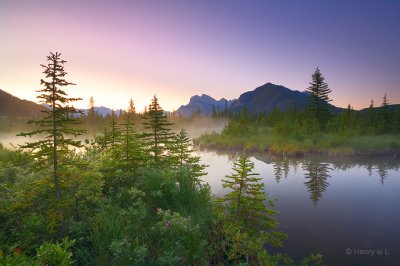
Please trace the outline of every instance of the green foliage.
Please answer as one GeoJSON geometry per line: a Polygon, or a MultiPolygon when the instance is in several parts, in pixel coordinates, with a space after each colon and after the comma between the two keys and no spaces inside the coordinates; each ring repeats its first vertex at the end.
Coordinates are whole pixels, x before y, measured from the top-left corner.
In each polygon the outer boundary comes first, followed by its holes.
{"type": "Polygon", "coordinates": [[[138,180],[138,185],[141,190],[147,192],[144,199],[150,211],[157,208],[168,209],[174,212],[178,212],[185,216],[190,216],[195,223],[206,226],[210,219],[207,215],[210,213],[211,206],[210,200],[211,198],[209,185],[196,184],[190,172],[185,172],[183,171],[178,174],[173,171],[167,171],[156,168],[143,169],[138,180]]]}
{"type": "Polygon", "coordinates": [[[158,98],[154,95],[152,102],[149,106],[148,111],[143,115],[144,123],[143,121],[144,128],[149,131],[142,134],[143,140],[147,143],[148,149],[155,164],[158,165],[162,162],[162,158],[166,156],[166,152],[169,144],[171,136],[170,127],[172,124],[168,120],[166,115],[164,111],[161,107],[158,102],[158,98]]]}
{"type": "Polygon", "coordinates": [[[188,135],[183,128],[179,133],[173,137],[172,143],[170,145],[170,155],[171,165],[179,171],[182,172],[186,172],[190,174],[194,182],[198,184],[201,182],[200,177],[207,174],[205,171],[206,165],[200,163],[200,157],[193,155],[192,142],[188,136],[188,135]]]}
{"type": "MultiPolygon", "coordinates": [[[[258,174],[252,172],[254,165],[246,155],[234,162],[233,173],[222,180],[224,188],[229,188],[229,192],[224,196],[224,201],[229,204],[229,208],[232,216],[235,220],[243,222],[243,224],[247,224],[251,228],[257,230],[274,228],[276,220],[270,218],[277,212],[270,210],[265,207],[264,202],[267,198],[267,196],[263,190],[264,184],[260,182],[261,178],[257,178],[258,174]]],[[[273,201],[268,202],[272,205],[273,201]]]]}
{"type": "MultiPolygon", "coordinates": [[[[42,140],[23,145],[24,150],[7,151],[0,145],[0,242],[0,265],[219,265],[236,264],[259,265],[290,265],[291,260],[288,256],[268,253],[264,245],[280,246],[285,235],[274,231],[277,222],[272,216],[277,212],[265,207],[273,205],[252,170],[254,166],[246,156],[235,163],[233,175],[227,176],[226,186],[233,189],[221,203],[211,196],[210,187],[201,180],[206,168],[193,153],[192,142],[183,128],[176,136],[170,132],[172,124],[155,97],[143,116],[143,133],[138,128],[140,116],[136,114],[132,98],[127,112],[117,116],[101,117],[95,113],[93,96],[90,101],[90,112],[82,119],[93,129],[105,125],[104,134],[97,136],[94,141],[87,140],[84,149],[75,137],[83,133],[78,117],[73,115],[75,109],[68,104],[79,99],[68,97],[61,87],[73,85],[65,80],[64,61],[58,53],[48,56],[49,65],[43,66],[47,81],[41,81],[44,86],[39,96],[50,108],[45,111],[42,119],[30,124],[41,127],[29,132],[20,134],[24,136],[44,135],[42,140]]],[[[237,136],[241,129],[246,128],[246,137],[260,130],[253,127],[253,117],[245,110],[223,131],[230,136],[237,136]]],[[[295,117],[303,117],[296,110],[282,123],[278,118],[283,114],[275,110],[268,119],[261,116],[255,118],[262,125],[278,125],[277,133],[283,133],[293,128],[289,121],[295,117]]],[[[228,116],[227,105],[223,110],[214,110],[214,116],[219,118],[228,116]]],[[[302,127],[302,123],[294,125],[302,127]]]]}
{"type": "Polygon", "coordinates": [[[125,116],[122,124],[118,125],[113,117],[110,126],[110,130],[106,130],[103,136],[97,137],[95,144],[94,151],[98,150],[101,153],[97,155],[97,160],[100,160],[99,170],[103,174],[105,183],[104,186],[104,192],[108,194],[118,193],[119,188],[126,187],[131,187],[136,182],[135,174],[138,169],[146,164],[148,156],[145,151],[145,146],[134,129],[132,117],[133,113],[128,112],[125,116]]]}
{"type": "Polygon", "coordinates": [[[106,141],[107,145],[109,145],[111,149],[115,149],[121,140],[121,132],[114,117],[113,115],[110,124],[110,132],[109,130],[108,135],[105,136],[107,140],[106,141]]]}
{"type": "Polygon", "coordinates": [[[300,263],[301,266],[321,266],[325,265],[323,261],[323,256],[320,254],[312,254],[312,255],[305,257],[300,263]]]}
{"type": "Polygon", "coordinates": [[[260,265],[268,256],[263,248],[267,244],[278,247],[282,245],[282,241],[288,236],[278,232],[272,231],[277,225],[277,221],[272,216],[278,212],[266,207],[265,200],[273,207],[273,201],[268,199],[267,195],[263,190],[264,184],[259,182],[262,179],[257,177],[258,174],[252,172],[254,165],[247,156],[242,156],[235,161],[232,169],[233,173],[227,176],[223,180],[225,188],[229,188],[229,192],[222,198],[217,200],[222,203],[216,209],[216,220],[214,221],[216,230],[213,231],[217,240],[214,244],[216,247],[216,256],[218,263],[246,263],[250,265],[260,265]]]}
{"type": "Polygon", "coordinates": [[[310,102],[308,107],[311,115],[316,118],[322,130],[325,130],[327,124],[330,117],[329,102],[330,100],[328,95],[331,91],[328,86],[325,80],[320,71],[318,67],[312,76],[312,81],[310,82],[310,86],[308,90],[310,94],[310,102]]]}
{"type": "Polygon", "coordinates": [[[69,240],[67,236],[59,243],[58,241],[57,243],[43,242],[36,250],[36,256],[30,257],[24,254],[19,246],[10,247],[9,253],[5,254],[0,250],[0,265],[19,265],[23,266],[34,265],[54,265],[67,266],[72,265],[73,262],[72,257],[73,255],[70,249],[74,244],[76,240],[69,240]]]}
{"type": "Polygon", "coordinates": [[[154,245],[157,247],[156,254],[157,257],[156,264],[161,265],[205,265],[208,259],[207,241],[202,234],[198,225],[193,225],[190,217],[185,218],[178,213],[172,213],[168,210],[164,211],[158,208],[157,213],[159,219],[154,228],[155,233],[158,237],[159,241],[154,245]]]}
{"type": "Polygon", "coordinates": [[[48,242],[44,242],[37,250],[36,260],[43,265],[54,265],[67,266],[72,264],[72,253],[68,250],[74,245],[75,241],[73,240],[69,240],[68,237],[63,239],[61,243],[57,243],[53,244],[48,242]]]}
{"type": "Polygon", "coordinates": [[[390,129],[385,133],[383,120],[384,112],[383,106],[378,110],[372,106],[364,112],[357,112],[349,105],[347,109],[332,115],[326,125],[325,130],[321,132],[318,120],[309,114],[309,110],[299,110],[292,108],[285,112],[275,110],[267,114],[252,114],[244,118],[243,114],[238,114],[232,118],[220,134],[213,133],[202,135],[194,141],[202,146],[207,146],[219,149],[228,149],[250,151],[269,151],[275,153],[297,155],[308,153],[327,153],[333,155],[343,154],[347,155],[368,154],[391,154],[399,152],[400,142],[398,126],[400,122],[400,110],[394,111],[386,106],[390,122],[390,129]]]}
{"type": "Polygon", "coordinates": [[[67,93],[60,88],[74,84],[66,81],[63,77],[67,74],[64,69],[64,65],[66,61],[61,59],[61,54],[56,52],[55,54],[52,53],[47,57],[48,65],[41,65],[44,69],[45,78],[49,81],[41,79],[41,84],[45,87],[37,92],[41,93],[37,98],[50,107],[48,110],[43,111],[44,115],[43,119],[28,122],[40,127],[34,131],[18,134],[22,136],[46,135],[44,139],[22,145],[21,147],[30,151],[39,168],[44,168],[50,165],[53,167],[53,172],[54,192],[59,199],[61,191],[60,192],[59,162],[61,162],[61,166],[67,164],[67,160],[70,146],[81,147],[80,142],[65,136],[69,135],[79,136],[85,131],[73,127],[80,123],[79,119],[73,117],[73,114],[77,112],[74,107],[67,105],[70,103],[81,99],[79,98],[71,98],[67,97],[67,93]]]}
{"type": "MultiPolygon", "coordinates": [[[[145,259],[148,254],[148,248],[146,244],[148,226],[146,223],[146,210],[141,202],[142,192],[131,188],[127,193],[133,196],[130,203],[123,203],[129,205],[124,208],[120,206],[112,204],[108,204],[104,205],[90,223],[90,233],[89,240],[94,252],[94,264],[99,265],[145,265],[145,259]]],[[[121,198],[118,202],[121,202],[121,198]]]]}
{"type": "Polygon", "coordinates": [[[33,258],[31,258],[23,254],[13,253],[4,255],[1,251],[0,254],[0,265],[11,266],[37,266],[42,265],[33,258]]]}

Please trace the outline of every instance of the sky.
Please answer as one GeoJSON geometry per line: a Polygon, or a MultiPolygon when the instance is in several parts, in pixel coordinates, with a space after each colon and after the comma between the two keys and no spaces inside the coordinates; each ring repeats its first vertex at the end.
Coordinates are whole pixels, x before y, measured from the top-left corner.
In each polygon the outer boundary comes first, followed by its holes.
{"type": "Polygon", "coordinates": [[[350,104],[356,109],[368,107],[372,98],[378,107],[386,93],[390,103],[400,103],[400,1],[380,0],[324,1],[318,0],[294,1],[237,1],[233,0],[171,1],[162,0],[130,1],[41,1],[1,0],[0,5],[0,88],[20,98],[35,101],[43,74],[40,64],[46,64],[46,57],[51,52],[60,52],[66,62],[67,80],[76,84],[65,89],[70,96],[83,98],[74,105],[80,108],[88,107],[90,96],[94,97],[95,105],[127,109],[129,98],[133,99],[139,111],[149,104],[155,93],[164,109],[171,111],[188,102],[192,95],[207,94],[217,99],[233,99],[268,82],[303,91],[308,87],[313,72],[319,67],[332,91],[330,96],[334,105],[345,107],[350,104]]]}

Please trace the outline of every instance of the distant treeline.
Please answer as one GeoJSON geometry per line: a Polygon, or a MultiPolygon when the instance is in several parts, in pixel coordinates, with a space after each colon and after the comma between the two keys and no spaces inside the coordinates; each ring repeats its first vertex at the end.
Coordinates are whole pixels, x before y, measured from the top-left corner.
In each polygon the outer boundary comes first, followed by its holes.
{"type": "Polygon", "coordinates": [[[323,130],[318,121],[308,109],[299,110],[295,107],[291,108],[287,111],[282,111],[275,109],[271,112],[267,114],[262,113],[258,114],[250,114],[245,107],[243,111],[230,115],[230,121],[225,130],[226,133],[239,133],[245,130],[250,130],[265,127],[274,128],[280,134],[285,135],[308,134],[321,132],[341,134],[342,135],[376,134],[400,133],[400,105],[395,105],[391,106],[383,103],[381,107],[373,107],[372,105],[367,109],[360,111],[355,111],[349,104],[348,108],[341,111],[331,112],[323,130]]]}
{"type": "Polygon", "coordinates": [[[220,134],[206,134],[197,139],[196,143],[214,148],[256,150],[299,154],[311,152],[335,154],[391,154],[400,152],[400,139],[398,135],[400,131],[400,105],[389,105],[388,96],[384,95],[379,108],[374,107],[374,103],[371,101],[370,107],[361,111],[355,111],[349,104],[347,109],[338,109],[329,104],[330,100],[328,96],[330,92],[318,68],[312,76],[312,81],[309,88],[310,98],[308,107],[300,109],[293,107],[286,111],[275,109],[269,113],[250,113],[246,106],[240,111],[229,115],[229,122],[220,134]]]}

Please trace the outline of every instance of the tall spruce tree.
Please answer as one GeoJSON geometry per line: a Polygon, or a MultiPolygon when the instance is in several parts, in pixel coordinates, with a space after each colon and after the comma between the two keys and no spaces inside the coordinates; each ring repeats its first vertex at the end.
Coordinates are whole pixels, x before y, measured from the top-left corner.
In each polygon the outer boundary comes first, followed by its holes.
{"type": "Polygon", "coordinates": [[[161,161],[162,157],[164,157],[168,147],[168,145],[171,141],[172,135],[170,127],[172,123],[168,121],[168,119],[164,111],[158,102],[158,99],[155,94],[152,101],[143,117],[144,121],[143,123],[144,127],[149,132],[145,132],[141,135],[146,142],[149,150],[154,162],[158,165],[161,161]]]}
{"type": "Polygon", "coordinates": [[[120,143],[121,139],[121,131],[116,121],[116,118],[113,114],[112,117],[110,124],[109,122],[110,131],[108,132],[108,136],[106,136],[106,139],[108,140],[108,144],[109,142],[111,148],[116,148],[119,143],[120,143]]]}
{"type": "MultiPolygon", "coordinates": [[[[266,244],[278,247],[282,245],[283,240],[288,237],[284,234],[273,230],[277,224],[277,220],[272,216],[278,212],[267,207],[266,203],[273,207],[273,201],[269,199],[263,189],[264,185],[253,171],[254,165],[247,156],[241,156],[234,164],[232,174],[223,179],[223,187],[231,189],[223,198],[217,201],[223,203],[221,212],[221,205],[217,205],[217,212],[220,218],[217,223],[216,235],[217,233],[216,253],[221,254],[226,253],[228,262],[237,265],[244,263],[247,265],[264,265],[260,260],[266,244]]],[[[226,259],[219,255],[218,262],[225,265],[226,259]]]]}
{"type": "Polygon", "coordinates": [[[140,165],[144,158],[144,156],[142,144],[138,137],[138,135],[134,129],[133,117],[135,113],[135,109],[132,98],[130,100],[128,109],[125,114],[123,122],[121,125],[121,139],[122,143],[121,148],[124,165],[125,171],[131,172],[137,169],[138,166],[140,165]]]}
{"type": "Polygon", "coordinates": [[[386,93],[384,94],[382,105],[382,112],[381,110],[382,115],[383,131],[383,133],[387,133],[390,131],[391,127],[391,116],[390,111],[388,107],[389,103],[386,93]]]}
{"type": "Polygon", "coordinates": [[[54,191],[57,198],[60,198],[59,171],[59,167],[66,163],[70,147],[81,147],[81,142],[68,137],[72,135],[76,137],[86,131],[76,128],[76,125],[81,123],[80,119],[73,115],[78,113],[74,107],[68,104],[82,98],[72,98],[68,97],[66,92],[60,88],[75,84],[65,80],[66,73],[64,69],[64,65],[66,61],[61,59],[61,53],[51,53],[47,57],[48,65],[40,65],[44,69],[45,79],[41,79],[41,84],[45,87],[37,92],[41,93],[37,97],[43,103],[48,105],[48,109],[43,111],[44,115],[43,118],[37,121],[29,121],[28,123],[38,126],[38,129],[33,131],[19,134],[21,136],[26,136],[45,135],[44,139],[22,145],[21,148],[30,150],[34,157],[38,167],[43,168],[52,165],[53,173],[54,191]]]}
{"type": "MultiPolygon", "coordinates": [[[[229,188],[231,191],[225,195],[224,200],[228,204],[232,214],[236,221],[238,221],[246,225],[250,230],[266,230],[274,228],[276,225],[276,221],[272,216],[278,212],[267,208],[264,203],[268,199],[267,195],[264,191],[264,184],[259,181],[263,178],[256,177],[260,174],[253,173],[254,165],[247,156],[243,156],[234,162],[233,171],[232,175],[227,175],[225,179],[223,179],[223,188],[229,188]]],[[[269,200],[269,204],[273,205],[273,201],[269,200]]]]}
{"type": "Polygon", "coordinates": [[[312,80],[309,84],[311,85],[307,89],[310,94],[310,99],[308,107],[311,114],[318,122],[321,130],[324,130],[330,117],[330,107],[329,103],[331,100],[329,97],[330,90],[327,83],[326,84],[325,79],[319,69],[317,68],[312,76],[312,80]]]}
{"type": "Polygon", "coordinates": [[[185,170],[189,172],[195,183],[200,184],[201,182],[200,177],[206,175],[205,169],[207,166],[200,163],[200,157],[193,155],[192,142],[187,133],[183,128],[178,134],[174,136],[172,144],[170,146],[171,153],[171,157],[173,160],[173,164],[180,170],[185,170]]]}
{"type": "Polygon", "coordinates": [[[129,106],[127,112],[131,114],[132,115],[136,114],[136,110],[133,99],[131,98],[129,102],[129,106]]]}
{"type": "Polygon", "coordinates": [[[88,117],[93,118],[95,116],[94,103],[94,99],[92,95],[89,101],[89,104],[88,117]]]}

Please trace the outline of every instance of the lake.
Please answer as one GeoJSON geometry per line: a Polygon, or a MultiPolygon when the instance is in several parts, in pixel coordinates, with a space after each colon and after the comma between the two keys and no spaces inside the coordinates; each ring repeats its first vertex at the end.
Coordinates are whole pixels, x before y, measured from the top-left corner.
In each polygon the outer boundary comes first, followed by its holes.
{"type": "MultiPolygon", "coordinates": [[[[279,221],[279,230],[289,235],[289,239],[284,243],[284,248],[273,251],[287,253],[298,261],[303,257],[312,253],[322,253],[327,265],[400,265],[400,175],[399,171],[400,161],[399,157],[355,158],[333,158],[307,157],[299,159],[288,158],[263,154],[254,154],[251,158],[255,165],[254,172],[259,173],[269,197],[277,199],[275,209],[281,212],[276,217],[279,221]]],[[[233,154],[227,154],[210,151],[197,151],[196,154],[201,157],[203,163],[209,165],[207,169],[208,175],[202,179],[209,183],[213,194],[218,195],[224,195],[221,179],[226,175],[231,173],[233,154]]]]}

